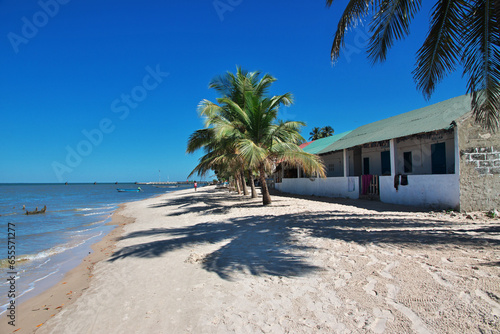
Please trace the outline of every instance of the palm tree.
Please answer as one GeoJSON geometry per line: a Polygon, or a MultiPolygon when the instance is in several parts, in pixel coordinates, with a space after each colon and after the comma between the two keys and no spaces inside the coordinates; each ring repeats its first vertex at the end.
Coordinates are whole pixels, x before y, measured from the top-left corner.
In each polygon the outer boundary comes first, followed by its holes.
{"type": "MultiPolygon", "coordinates": [[[[477,0],[473,1],[457,0],[440,0],[435,3],[431,16],[430,28],[425,41],[417,53],[417,65],[413,73],[418,89],[422,91],[426,98],[430,98],[437,84],[448,74],[456,70],[458,65],[463,66],[463,75],[468,77],[467,92],[472,94],[471,107],[477,121],[491,130],[497,130],[500,124],[499,102],[500,104],[500,5],[498,1],[477,0]]],[[[344,44],[344,37],[347,30],[354,27],[368,15],[371,19],[371,34],[368,45],[368,57],[374,63],[385,60],[388,50],[396,40],[404,39],[408,35],[411,21],[421,6],[421,0],[389,1],[350,0],[346,6],[337,27],[331,51],[332,61],[336,61],[344,44]]],[[[334,0],[326,0],[327,6],[331,6],[334,0]]]]}
{"type": "MultiPolygon", "coordinates": [[[[214,89],[224,98],[228,98],[244,109],[246,104],[245,99],[245,93],[250,92],[259,97],[263,97],[268,92],[270,85],[277,79],[266,73],[261,79],[259,71],[249,72],[238,66],[235,74],[228,71],[223,75],[216,77],[209,83],[209,87],[214,89]]],[[[204,100],[199,107],[200,113],[208,117],[212,117],[211,108],[218,108],[212,102],[204,100]]],[[[248,170],[251,189],[251,197],[256,199],[257,193],[255,188],[253,171],[248,170]]],[[[239,177],[244,194],[248,196],[248,192],[245,181],[245,169],[243,166],[239,177]]],[[[232,117],[226,112],[225,117],[232,117]]]]}
{"type": "Polygon", "coordinates": [[[330,126],[326,126],[321,128],[317,127],[314,127],[310,133],[310,140],[315,140],[327,137],[332,136],[334,132],[334,129],[330,126]]]}
{"type": "Polygon", "coordinates": [[[309,140],[316,140],[321,138],[321,129],[318,127],[314,127],[309,134],[310,136],[309,140]]]}
{"type": "Polygon", "coordinates": [[[292,97],[290,93],[269,98],[264,96],[272,82],[277,80],[266,74],[259,80],[260,73],[256,72],[248,73],[238,68],[236,75],[229,73],[212,81],[211,87],[216,89],[224,96],[217,99],[217,104],[207,100],[201,101],[198,109],[200,116],[205,118],[205,129],[198,130],[190,136],[187,152],[191,153],[200,148],[204,148],[207,153],[200,159],[200,163],[192,172],[204,173],[213,168],[234,171],[235,178],[238,178],[236,170],[241,170],[245,165],[250,174],[251,183],[253,186],[253,175],[252,171],[257,170],[262,185],[263,205],[271,204],[271,200],[265,178],[277,162],[283,162],[295,166],[300,165],[307,173],[315,173],[325,177],[324,166],[319,157],[305,152],[298,147],[297,142],[304,139],[299,134],[300,127],[305,124],[301,122],[277,122],[277,115],[279,106],[292,104],[292,97]]]}
{"type": "Polygon", "coordinates": [[[330,126],[326,126],[322,128],[321,129],[321,137],[323,138],[328,137],[333,135],[334,131],[334,129],[330,126]]]}
{"type": "Polygon", "coordinates": [[[319,157],[305,152],[296,144],[302,138],[299,133],[300,127],[306,125],[302,122],[277,122],[277,115],[279,106],[292,104],[292,96],[288,93],[283,95],[263,98],[248,90],[245,94],[245,108],[241,108],[238,104],[228,98],[217,99],[220,104],[218,111],[215,107],[206,109],[212,113],[206,118],[211,120],[211,124],[221,136],[230,136],[235,142],[238,152],[248,166],[258,171],[260,180],[264,205],[272,204],[266,181],[266,173],[271,171],[276,162],[283,162],[293,165],[300,165],[307,173],[316,173],[325,178],[324,165],[319,157]],[[217,114],[224,115],[231,115],[231,117],[217,117],[217,114]]]}

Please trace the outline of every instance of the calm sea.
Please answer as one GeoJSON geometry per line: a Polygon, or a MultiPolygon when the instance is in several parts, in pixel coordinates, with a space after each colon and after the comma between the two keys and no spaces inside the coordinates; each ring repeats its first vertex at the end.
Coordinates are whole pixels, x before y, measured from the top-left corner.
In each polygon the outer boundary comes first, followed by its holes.
{"type": "Polygon", "coordinates": [[[6,281],[12,271],[7,261],[8,243],[8,226],[15,229],[15,262],[16,282],[15,286],[16,304],[34,296],[58,282],[67,271],[77,266],[91,250],[90,245],[98,241],[114,227],[105,224],[110,221],[110,216],[120,203],[139,200],[176,190],[185,189],[186,187],[171,188],[140,185],[142,192],[118,192],[116,188],[137,189],[136,184],[76,184],[72,185],[50,184],[0,184],[0,251],[0,314],[4,313],[10,299],[7,295],[10,283],[6,281]],[[22,208],[24,204],[28,211],[47,207],[45,214],[26,215],[22,208]]]}

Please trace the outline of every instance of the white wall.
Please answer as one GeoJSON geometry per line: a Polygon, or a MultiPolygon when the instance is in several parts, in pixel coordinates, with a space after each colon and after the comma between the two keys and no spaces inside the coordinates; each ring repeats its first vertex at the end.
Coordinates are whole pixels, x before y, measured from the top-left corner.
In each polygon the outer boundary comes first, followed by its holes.
{"type": "Polygon", "coordinates": [[[325,179],[319,178],[312,179],[307,178],[293,179],[289,178],[287,179],[283,179],[281,183],[277,183],[275,186],[276,189],[283,192],[304,195],[312,195],[330,197],[338,197],[355,199],[359,198],[359,177],[330,177],[325,179]]]}
{"type": "Polygon", "coordinates": [[[343,151],[339,151],[328,154],[322,155],[320,156],[324,163],[326,168],[327,173],[327,177],[335,177],[342,176],[344,175],[343,164],[343,151]]]}
{"type": "Polygon", "coordinates": [[[364,172],[364,158],[369,158],[369,174],[374,175],[381,175],[382,173],[381,152],[385,151],[389,151],[389,149],[387,148],[373,147],[375,148],[362,148],[362,172],[364,172]]]}
{"type": "Polygon", "coordinates": [[[446,165],[447,173],[454,173],[455,163],[455,146],[453,133],[439,133],[428,138],[410,137],[402,141],[396,142],[396,165],[397,173],[404,174],[404,152],[412,152],[413,172],[409,174],[431,174],[432,170],[431,151],[431,145],[438,143],[445,143],[446,151],[446,165]]]}
{"type": "Polygon", "coordinates": [[[394,186],[394,177],[390,176],[379,176],[380,192],[380,198],[382,202],[398,204],[425,207],[441,209],[458,209],[460,204],[459,191],[459,176],[455,174],[443,174],[439,175],[408,175],[408,186],[403,186],[399,185],[397,192],[394,186]]]}

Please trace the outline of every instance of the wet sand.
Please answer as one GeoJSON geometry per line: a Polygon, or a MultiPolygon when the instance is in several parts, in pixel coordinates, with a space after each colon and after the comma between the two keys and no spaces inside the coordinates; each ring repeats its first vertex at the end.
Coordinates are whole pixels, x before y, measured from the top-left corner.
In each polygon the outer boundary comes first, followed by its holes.
{"type": "Polygon", "coordinates": [[[471,215],[421,212],[415,209],[376,202],[274,195],[272,205],[263,207],[260,199],[251,199],[207,186],[195,192],[191,189],[137,202],[127,203],[114,218],[122,230],[116,229],[95,247],[95,258],[88,258],[53,289],[29,301],[18,310],[20,332],[53,333],[221,333],[232,332],[311,333],[496,333],[500,331],[500,220],[489,219],[479,213],[471,215]]]}

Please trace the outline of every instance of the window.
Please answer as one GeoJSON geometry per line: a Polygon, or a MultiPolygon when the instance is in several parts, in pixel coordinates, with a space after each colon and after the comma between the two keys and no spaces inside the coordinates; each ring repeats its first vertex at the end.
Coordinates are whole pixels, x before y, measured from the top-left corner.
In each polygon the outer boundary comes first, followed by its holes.
{"type": "Polygon", "coordinates": [[[385,152],[381,152],[381,167],[382,175],[390,175],[391,173],[391,172],[390,151],[383,151],[385,152]]]}
{"type": "Polygon", "coordinates": [[[369,171],[370,170],[369,165],[369,158],[367,157],[363,159],[363,174],[366,175],[370,174],[369,171]]]}
{"type": "Polygon", "coordinates": [[[405,152],[403,153],[404,157],[404,173],[411,173],[413,172],[412,165],[412,153],[411,151],[409,152],[405,152]]]}
{"type": "Polygon", "coordinates": [[[446,154],[445,143],[438,143],[436,144],[432,144],[431,147],[431,158],[432,170],[432,174],[446,174],[446,154]]]}
{"type": "Polygon", "coordinates": [[[333,164],[329,164],[328,167],[328,172],[334,172],[335,170],[334,166],[335,168],[335,165],[333,164]]]}

